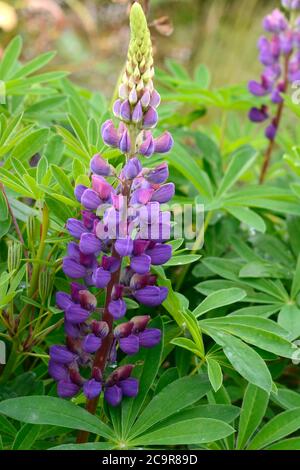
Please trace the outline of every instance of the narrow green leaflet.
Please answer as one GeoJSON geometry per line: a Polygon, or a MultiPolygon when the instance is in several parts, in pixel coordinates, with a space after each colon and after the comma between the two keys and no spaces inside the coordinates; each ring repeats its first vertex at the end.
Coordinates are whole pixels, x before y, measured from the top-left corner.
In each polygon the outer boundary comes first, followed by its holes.
{"type": "Polygon", "coordinates": [[[217,308],[235,303],[242,300],[246,297],[246,293],[244,290],[237,288],[230,288],[228,289],[222,289],[211,294],[200,304],[196,308],[193,312],[196,318],[198,318],[208,312],[212,310],[217,308]]]}
{"type": "Polygon", "coordinates": [[[222,385],[223,380],[223,376],[221,367],[217,361],[213,359],[208,356],[206,359],[208,371],[208,376],[211,384],[215,392],[219,390],[222,385]]]}
{"type": "Polygon", "coordinates": [[[34,425],[30,424],[24,424],[16,435],[15,439],[12,446],[12,450],[28,450],[32,449],[33,446],[39,435],[41,427],[39,426],[34,425]]]}
{"type": "Polygon", "coordinates": [[[233,207],[225,206],[227,211],[232,215],[243,223],[246,224],[260,232],[264,233],[266,229],[266,226],[264,221],[262,217],[261,217],[252,210],[246,207],[233,207]]]}
{"type": "Polygon", "coordinates": [[[247,443],[260,424],[265,414],[267,407],[269,399],[269,395],[263,390],[253,384],[249,384],[245,392],[245,393],[242,405],[239,423],[237,443],[237,449],[243,449],[247,444],[247,443]]]}

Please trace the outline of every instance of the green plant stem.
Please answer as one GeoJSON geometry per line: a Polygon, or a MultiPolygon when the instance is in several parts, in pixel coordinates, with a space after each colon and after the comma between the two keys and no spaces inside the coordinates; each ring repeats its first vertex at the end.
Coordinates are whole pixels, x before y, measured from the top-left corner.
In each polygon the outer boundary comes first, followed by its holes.
{"type": "MultiPolygon", "coordinates": [[[[191,254],[195,254],[198,250],[200,247],[207,229],[211,220],[213,213],[214,212],[208,212],[205,218],[204,226],[203,228],[203,232],[201,229],[195,241],[191,251],[191,254]]],[[[190,266],[190,265],[186,264],[181,270],[178,276],[178,278],[175,289],[180,290],[182,284],[189,270],[190,266]]]]}

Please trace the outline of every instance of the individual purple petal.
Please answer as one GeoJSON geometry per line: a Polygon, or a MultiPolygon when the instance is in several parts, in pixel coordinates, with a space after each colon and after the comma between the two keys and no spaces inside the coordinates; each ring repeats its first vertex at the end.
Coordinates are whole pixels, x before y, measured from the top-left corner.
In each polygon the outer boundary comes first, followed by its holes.
{"type": "Polygon", "coordinates": [[[139,340],[139,345],[142,347],[147,348],[151,348],[155,346],[160,343],[161,339],[161,330],[154,328],[148,328],[138,334],[139,340]]]}
{"type": "Polygon", "coordinates": [[[121,381],[120,380],[119,386],[121,387],[123,395],[127,396],[128,397],[135,397],[138,395],[139,387],[139,382],[136,378],[132,377],[127,378],[129,379],[125,379],[121,381]]]}
{"type": "Polygon", "coordinates": [[[80,184],[76,186],[74,192],[75,196],[79,203],[80,201],[81,203],[81,199],[83,192],[87,189],[89,189],[85,186],[80,184]]]}
{"type": "Polygon", "coordinates": [[[125,238],[123,239],[117,239],[115,243],[114,247],[116,251],[121,257],[130,256],[132,252],[133,248],[133,240],[130,238],[125,238]]]}
{"type": "Polygon", "coordinates": [[[75,339],[80,337],[81,333],[80,325],[79,324],[75,324],[68,322],[65,318],[64,325],[64,329],[66,336],[68,336],[75,339]]]}
{"type": "Polygon", "coordinates": [[[162,135],[154,140],[154,152],[159,153],[168,153],[171,149],[173,146],[174,142],[173,138],[169,132],[164,132],[162,135]]]}
{"type": "Polygon", "coordinates": [[[74,218],[69,218],[66,224],[66,228],[70,234],[72,236],[77,239],[79,239],[82,234],[86,232],[87,232],[87,230],[82,221],[78,220],[74,218]]]}
{"type": "Polygon", "coordinates": [[[145,156],[145,157],[149,157],[153,154],[155,149],[153,136],[152,136],[150,132],[149,134],[139,148],[139,153],[145,156]]]}
{"type": "Polygon", "coordinates": [[[154,192],[152,196],[151,201],[155,201],[161,203],[165,203],[172,199],[175,193],[175,187],[174,183],[166,183],[160,187],[155,191],[154,192]]]}
{"type": "Polygon", "coordinates": [[[151,95],[150,106],[157,108],[159,105],[161,101],[161,99],[159,93],[154,89],[151,95]]]}
{"type": "Polygon", "coordinates": [[[131,105],[137,104],[136,103],[138,99],[136,88],[134,87],[130,92],[128,98],[131,105]]]}
{"type": "Polygon", "coordinates": [[[130,104],[128,100],[127,100],[123,102],[120,107],[120,116],[124,121],[129,122],[131,119],[131,111],[130,104]]]}
{"type": "Polygon", "coordinates": [[[268,115],[266,110],[265,107],[259,108],[253,107],[249,112],[248,116],[251,121],[256,123],[266,121],[264,120],[268,119],[268,115]]]}
{"type": "Polygon", "coordinates": [[[69,257],[65,257],[63,260],[63,264],[62,267],[63,271],[68,277],[76,279],[84,277],[86,273],[86,271],[85,267],[80,264],[73,259],[69,257]]]}
{"type": "Polygon", "coordinates": [[[120,110],[122,102],[120,99],[118,99],[114,102],[113,107],[113,111],[114,115],[118,118],[120,117],[120,110]]]}
{"type": "Polygon", "coordinates": [[[139,274],[144,274],[150,271],[151,259],[147,254],[142,254],[138,256],[133,256],[131,257],[130,266],[133,271],[139,274]]]}
{"type": "Polygon", "coordinates": [[[263,25],[264,29],[268,32],[277,33],[284,31],[288,27],[288,23],[287,20],[283,14],[279,9],[275,9],[271,14],[265,17],[263,21],[263,25]]]}
{"type": "Polygon", "coordinates": [[[82,308],[81,306],[77,304],[72,304],[74,305],[69,306],[65,312],[65,316],[67,321],[74,324],[77,324],[85,322],[89,317],[91,313],[91,312],[87,310],[82,308]]]}
{"type": "Polygon", "coordinates": [[[111,185],[101,176],[96,175],[92,175],[92,187],[95,192],[100,196],[101,200],[102,200],[106,201],[110,196],[113,191],[113,189],[111,185]]]}
{"type": "Polygon", "coordinates": [[[101,392],[102,388],[102,387],[101,383],[97,381],[93,378],[94,379],[87,380],[83,385],[83,392],[87,399],[88,398],[90,400],[99,396],[101,392]]]}
{"type": "Polygon", "coordinates": [[[168,289],[163,287],[153,286],[147,286],[143,288],[135,291],[134,295],[137,301],[147,306],[149,306],[154,307],[159,305],[164,301],[168,294],[168,289]]]}
{"type": "Polygon", "coordinates": [[[278,104],[282,102],[283,100],[283,98],[280,93],[278,89],[274,89],[271,95],[271,101],[276,104],[278,104]]]}
{"type": "Polygon", "coordinates": [[[54,380],[58,381],[63,380],[68,380],[69,376],[68,369],[64,366],[66,365],[53,361],[55,360],[51,359],[49,360],[48,369],[49,374],[54,380]]]}
{"type": "Polygon", "coordinates": [[[124,300],[120,298],[121,299],[111,300],[108,305],[108,309],[109,313],[113,316],[114,319],[118,319],[123,317],[126,313],[126,308],[127,310],[126,304],[124,300]]]}
{"type": "Polygon", "coordinates": [[[101,347],[102,343],[102,339],[93,334],[88,334],[88,335],[84,337],[82,345],[83,350],[88,353],[94,353],[101,347]]]}
{"type": "Polygon", "coordinates": [[[88,210],[82,210],[81,213],[82,217],[82,221],[87,230],[92,230],[94,226],[96,220],[98,220],[97,215],[92,212],[88,210]]]}
{"type": "Polygon", "coordinates": [[[150,105],[150,101],[151,97],[149,90],[146,90],[143,94],[141,98],[141,104],[144,109],[148,107],[150,105]]]}
{"type": "Polygon", "coordinates": [[[144,116],[143,122],[143,126],[145,129],[149,129],[155,127],[157,123],[158,119],[158,115],[156,110],[152,107],[150,107],[144,116]]]}
{"type": "Polygon", "coordinates": [[[130,204],[134,205],[138,204],[145,205],[150,201],[155,191],[151,188],[140,188],[138,189],[137,189],[133,192],[131,197],[130,204]]]}
{"type": "Polygon", "coordinates": [[[134,158],[130,158],[123,168],[123,174],[124,178],[129,179],[134,179],[142,170],[142,166],[140,160],[136,157],[132,157],[134,158]]]}
{"type": "Polygon", "coordinates": [[[91,171],[96,174],[102,176],[107,176],[111,175],[111,167],[108,163],[100,154],[95,154],[91,160],[90,165],[91,171]]]}
{"type": "Polygon", "coordinates": [[[119,269],[121,261],[117,258],[113,256],[107,256],[103,255],[102,260],[102,265],[103,269],[112,273],[116,272],[119,269]]]}
{"type": "Polygon", "coordinates": [[[85,190],[82,196],[81,201],[82,205],[87,209],[94,210],[96,210],[101,203],[101,200],[96,192],[92,189],[89,189],[85,190]]]}
{"type": "Polygon", "coordinates": [[[101,242],[94,234],[90,233],[84,233],[83,235],[82,233],[80,240],[79,247],[82,253],[87,254],[96,254],[100,252],[101,250],[101,242]]]}
{"type": "Polygon", "coordinates": [[[137,124],[138,123],[142,121],[143,117],[143,111],[141,102],[139,101],[136,105],[133,111],[132,116],[132,121],[137,124]]]}
{"type": "Polygon", "coordinates": [[[264,96],[268,94],[269,92],[269,90],[264,87],[259,83],[257,81],[251,80],[250,82],[249,80],[248,88],[250,92],[251,93],[255,96],[264,96]]]}
{"type": "Polygon", "coordinates": [[[162,265],[164,264],[171,258],[172,254],[172,249],[171,245],[158,243],[152,248],[147,250],[146,253],[150,256],[151,260],[151,264],[156,265],[162,265]]]}
{"type": "Polygon", "coordinates": [[[131,143],[129,134],[127,130],[125,130],[120,138],[119,147],[122,153],[129,153],[129,152],[131,148],[131,143]]]}
{"type": "Polygon", "coordinates": [[[107,403],[112,406],[117,406],[121,403],[122,399],[122,392],[121,388],[117,385],[113,385],[106,388],[104,393],[104,397],[107,403]]]}
{"type": "Polygon", "coordinates": [[[66,365],[72,363],[76,357],[75,354],[68,350],[69,349],[65,346],[59,345],[52,345],[49,350],[50,359],[53,361],[57,363],[66,365]]]}
{"type": "Polygon", "coordinates": [[[90,311],[94,311],[97,305],[97,300],[95,296],[90,292],[88,290],[84,289],[79,291],[79,300],[81,307],[85,309],[90,311]]]}
{"type": "Polygon", "coordinates": [[[79,386],[70,381],[62,380],[58,382],[57,388],[57,392],[60,398],[70,398],[75,396],[79,392],[80,388],[79,386]]]}
{"type": "Polygon", "coordinates": [[[118,147],[119,140],[119,136],[118,132],[113,123],[112,120],[109,120],[103,123],[101,130],[102,138],[105,144],[112,147],[118,147]]]}
{"type": "Polygon", "coordinates": [[[73,303],[70,295],[65,292],[60,292],[60,291],[56,293],[56,303],[58,307],[62,310],[64,310],[73,303]]]}
{"type": "Polygon", "coordinates": [[[277,127],[272,123],[266,128],[265,132],[265,136],[271,141],[275,139],[277,131],[277,127]]]}
{"type": "Polygon", "coordinates": [[[96,287],[99,288],[105,288],[109,282],[111,278],[111,273],[108,271],[107,271],[101,267],[100,267],[96,269],[93,275],[93,281],[96,287]]]}
{"type": "Polygon", "coordinates": [[[136,354],[139,350],[139,340],[138,336],[134,335],[130,335],[126,337],[124,337],[119,339],[119,344],[120,348],[124,353],[128,355],[132,355],[136,354]]]}
{"type": "Polygon", "coordinates": [[[146,180],[150,182],[152,184],[161,184],[165,182],[168,178],[169,174],[169,171],[167,163],[162,163],[153,169],[149,170],[149,172],[145,174],[145,176],[146,180]]]}

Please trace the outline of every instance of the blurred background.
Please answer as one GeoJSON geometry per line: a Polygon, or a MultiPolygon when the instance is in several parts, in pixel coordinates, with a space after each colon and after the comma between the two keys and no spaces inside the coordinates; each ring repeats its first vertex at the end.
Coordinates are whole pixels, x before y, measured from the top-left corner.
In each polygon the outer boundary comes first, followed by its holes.
{"type": "MultiPolygon", "coordinates": [[[[57,57],[50,67],[70,71],[72,80],[79,84],[101,92],[110,97],[125,57],[129,36],[127,16],[130,0],[0,0],[0,54],[13,36],[20,32],[24,41],[23,59],[28,60],[39,53],[50,50],[57,50],[57,57]]],[[[280,0],[140,0],[148,10],[148,17],[152,32],[157,65],[163,68],[165,58],[176,59],[192,73],[196,66],[201,63],[207,65],[211,72],[213,86],[217,86],[242,82],[256,76],[260,70],[257,55],[256,43],[261,31],[262,18],[269,11],[280,4],[280,0]]]]}

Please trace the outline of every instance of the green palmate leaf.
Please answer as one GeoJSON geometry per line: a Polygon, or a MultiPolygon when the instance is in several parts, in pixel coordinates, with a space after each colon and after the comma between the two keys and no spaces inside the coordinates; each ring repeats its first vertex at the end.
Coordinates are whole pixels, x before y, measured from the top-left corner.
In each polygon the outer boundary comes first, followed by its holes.
{"type": "Polygon", "coordinates": [[[215,360],[209,357],[206,358],[206,359],[208,371],[208,376],[211,384],[215,392],[217,392],[220,388],[222,386],[223,378],[222,370],[218,362],[215,360]]]}
{"type": "Polygon", "coordinates": [[[206,326],[205,330],[223,349],[224,353],[236,371],[242,375],[245,379],[263,389],[268,393],[270,393],[272,386],[272,379],[269,370],[260,355],[238,338],[223,332],[218,331],[213,328],[209,328],[206,326]]]}
{"type": "MultiPolygon", "coordinates": [[[[134,400],[130,398],[123,400],[121,413],[122,415],[122,430],[123,436],[127,436],[132,426],[139,414],[146,399],[157,374],[160,364],[163,347],[163,340],[158,345],[150,349],[143,349],[136,355],[129,358],[127,362],[134,363],[138,361],[144,364],[136,369],[135,376],[139,378],[140,384],[139,394],[134,400]]],[[[161,320],[159,317],[152,322],[151,323],[151,327],[160,328],[163,332],[163,325],[161,320]]]]}
{"type": "Polygon", "coordinates": [[[159,428],[164,427],[175,422],[184,421],[191,419],[198,418],[206,418],[215,419],[229,423],[235,420],[238,416],[240,412],[240,408],[231,405],[219,404],[208,404],[206,405],[201,405],[193,406],[181,411],[179,414],[176,414],[156,426],[152,430],[159,428]]]}
{"type": "Polygon", "coordinates": [[[111,429],[97,418],[78,406],[70,402],[58,398],[47,396],[27,396],[29,397],[13,398],[0,402],[0,414],[2,414],[25,423],[44,425],[51,425],[87,431],[111,439],[113,436],[111,429]]]}
{"type": "Polygon", "coordinates": [[[197,356],[202,357],[202,351],[198,349],[197,345],[191,340],[187,338],[176,338],[172,340],[171,339],[171,344],[173,344],[182,348],[190,351],[194,354],[199,355],[197,356]]]}
{"type": "Polygon", "coordinates": [[[265,450],[300,450],[300,438],[298,437],[294,437],[296,438],[292,438],[280,441],[272,445],[268,446],[265,450]]]}
{"type": "Polygon", "coordinates": [[[244,290],[237,288],[230,288],[228,289],[223,289],[215,292],[211,294],[200,304],[196,308],[193,312],[196,318],[197,318],[212,310],[217,308],[235,303],[241,300],[246,297],[246,293],[244,290]]]}
{"type": "Polygon", "coordinates": [[[4,221],[7,220],[8,216],[8,208],[7,203],[2,191],[0,189],[0,221],[4,221]]]}
{"type": "Polygon", "coordinates": [[[163,265],[166,266],[178,266],[183,265],[190,264],[194,262],[199,260],[201,257],[201,255],[195,255],[190,254],[186,255],[177,255],[172,257],[168,262],[163,265]]]}
{"type": "Polygon", "coordinates": [[[217,196],[219,197],[228,191],[235,183],[252,165],[258,154],[256,150],[250,146],[247,145],[240,148],[231,156],[230,162],[223,179],[218,189],[217,196]]]}
{"type": "Polygon", "coordinates": [[[274,393],[271,394],[271,399],[277,404],[283,408],[286,409],[300,408],[300,394],[295,391],[281,388],[279,388],[276,394],[274,393]]]}
{"type": "Polygon", "coordinates": [[[264,233],[266,229],[266,226],[264,221],[263,218],[250,209],[246,207],[228,207],[227,205],[226,209],[229,213],[242,222],[246,224],[260,232],[264,233]]]}
{"type": "Polygon", "coordinates": [[[16,36],[9,44],[4,53],[0,63],[0,80],[6,80],[10,78],[11,74],[15,67],[22,48],[22,40],[21,36],[16,36]]]}
{"type": "Polygon", "coordinates": [[[64,192],[69,196],[72,198],[74,197],[74,189],[69,179],[65,173],[61,168],[56,165],[52,164],[51,166],[51,170],[54,177],[57,182],[61,188],[63,192],[64,192]]]}
{"type": "Polygon", "coordinates": [[[269,399],[269,395],[263,390],[252,384],[249,384],[246,390],[243,401],[239,423],[238,437],[237,442],[237,449],[243,449],[247,444],[247,443],[260,424],[265,414],[269,399]]]}
{"type": "Polygon", "coordinates": [[[209,382],[205,376],[197,376],[193,377],[185,377],[179,379],[167,386],[157,395],[152,399],[150,403],[140,416],[133,427],[130,432],[130,437],[131,439],[141,434],[152,426],[156,424],[199,400],[210,390],[210,386],[209,382]],[[174,397],[174,399],[169,398],[174,397]]]}
{"type": "Polygon", "coordinates": [[[46,142],[49,133],[49,129],[38,129],[38,130],[31,132],[29,135],[25,136],[13,150],[13,156],[17,159],[22,160],[26,160],[32,157],[32,156],[40,151],[46,142]]]}
{"type": "Polygon", "coordinates": [[[293,305],[287,305],[283,306],[279,313],[278,318],[278,322],[285,330],[289,332],[289,337],[292,341],[300,336],[300,310],[297,306],[292,304],[293,305]]]}
{"type": "Polygon", "coordinates": [[[40,431],[41,427],[39,426],[28,424],[24,424],[21,428],[18,433],[17,433],[12,446],[12,450],[30,450],[38,438],[40,431]]]}
{"type": "Polygon", "coordinates": [[[261,449],[299,430],[300,426],[300,408],[293,408],[295,409],[288,410],[276,416],[269,421],[256,435],[248,447],[249,450],[261,449]]]}
{"type": "Polygon", "coordinates": [[[170,425],[140,436],[133,441],[131,441],[131,445],[177,445],[200,444],[222,439],[234,433],[234,429],[229,425],[223,421],[206,418],[196,418],[188,420],[176,422],[170,425]]]}
{"type": "Polygon", "coordinates": [[[12,76],[11,78],[15,79],[22,78],[33,73],[46,65],[53,59],[56,53],[57,52],[49,51],[51,52],[46,52],[36,57],[24,65],[19,68],[12,76]]]}
{"type": "Polygon", "coordinates": [[[201,65],[198,65],[195,71],[195,80],[197,83],[199,87],[206,89],[208,88],[210,83],[211,79],[210,73],[208,69],[204,64],[199,64],[201,65]]]}

